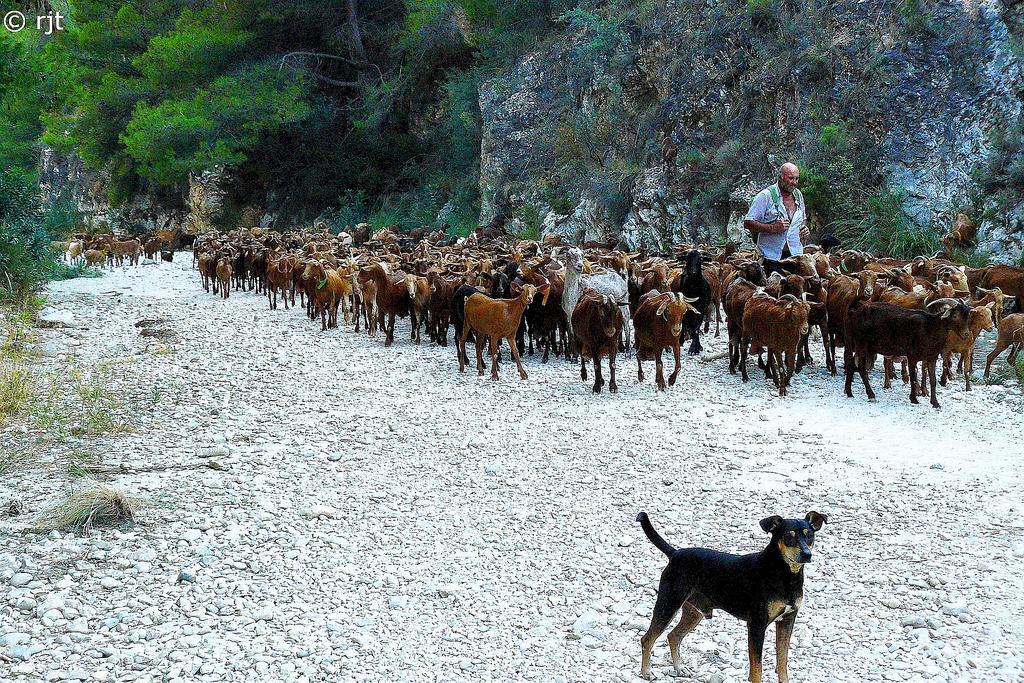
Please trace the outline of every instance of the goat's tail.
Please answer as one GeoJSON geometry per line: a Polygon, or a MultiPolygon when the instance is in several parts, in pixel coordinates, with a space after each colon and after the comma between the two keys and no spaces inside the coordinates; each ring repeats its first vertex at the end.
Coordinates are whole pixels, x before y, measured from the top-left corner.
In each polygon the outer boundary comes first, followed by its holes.
{"type": "Polygon", "coordinates": [[[641,511],[637,516],[636,521],[640,522],[643,529],[650,542],[665,554],[671,558],[676,549],[663,538],[653,527],[646,512],[641,511]]]}

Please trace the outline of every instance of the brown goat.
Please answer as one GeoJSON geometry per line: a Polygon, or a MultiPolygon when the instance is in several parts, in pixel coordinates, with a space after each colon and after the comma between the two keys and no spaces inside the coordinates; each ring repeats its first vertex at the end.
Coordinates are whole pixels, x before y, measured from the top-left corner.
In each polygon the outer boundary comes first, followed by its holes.
{"type": "Polygon", "coordinates": [[[415,295],[415,277],[402,275],[392,276],[381,262],[361,269],[376,286],[376,306],[377,322],[385,330],[385,347],[394,344],[394,329],[396,317],[403,317],[412,316],[412,324],[415,329],[415,312],[413,306],[413,302],[415,295]]]}
{"type": "Polygon", "coordinates": [[[527,374],[522,365],[515,338],[524,311],[538,293],[543,295],[543,304],[547,304],[548,284],[539,289],[531,284],[526,284],[515,293],[519,294],[514,299],[500,300],[493,299],[479,292],[468,297],[465,303],[463,328],[460,335],[459,346],[460,373],[464,371],[466,363],[464,346],[471,329],[476,332],[477,373],[482,376],[484,372],[482,353],[485,336],[489,342],[489,348],[492,359],[491,372],[491,380],[498,380],[497,366],[499,346],[502,338],[508,342],[513,357],[517,365],[521,379],[527,379],[527,374]]]}
{"type": "Polygon", "coordinates": [[[314,281],[314,288],[310,295],[315,307],[316,313],[320,314],[322,325],[322,331],[332,328],[337,328],[337,310],[344,296],[344,278],[338,271],[328,267],[326,261],[310,259],[307,263],[303,279],[314,281]]]}
{"type": "Polygon", "coordinates": [[[993,316],[994,324],[998,327],[1003,315],[1005,296],[1000,288],[996,287],[991,290],[979,287],[976,290],[976,297],[973,302],[973,305],[985,305],[990,303],[994,304],[993,311],[993,316]]]}
{"type": "Polygon", "coordinates": [[[746,303],[759,287],[745,278],[738,278],[727,286],[724,298],[724,306],[726,314],[727,330],[729,341],[730,373],[735,374],[740,362],[740,346],[742,342],[742,329],[743,313],[746,303]]]}
{"type": "Polygon", "coordinates": [[[609,390],[612,394],[618,391],[615,379],[618,339],[625,321],[615,299],[587,287],[582,292],[572,315],[572,328],[574,332],[581,361],[581,380],[587,381],[586,363],[588,359],[593,359],[595,376],[593,392],[598,394],[604,384],[601,368],[601,355],[608,355],[610,377],[609,390]]]}
{"type": "Polygon", "coordinates": [[[964,213],[958,213],[955,217],[951,231],[940,239],[947,251],[952,252],[955,248],[969,245],[974,242],[978,229],[977,225],[964,213]]]}
{"type": "Polygon", "coordinates": [[[978,286],[990,289],[997,287],[1007,296],[1012,296],[1016,298],[1016,312],[1024,312],[1024,268],[1000,264],[996,264],[988,267],[978,286]]]}
{"type": "Polygon", "coordinates": [[[1016,361],[1017,356],[1024,342],[1024,314],[1014,314],[1004,317],[1000,324],[996,344],[993,350],[987,357],[984,377],[989,378],[992,363],[1003,351],[1009,348],[1008,363],[1012,366],[1016,361]]]}
{"type": "Polygon", "coordinates": [[[870,271],[859,271],[854,278],[839,274],[829,281],[829,294],[826,307],[829,323],[829,341],[832,357],[836,358],[835,349],[840,342],[845,343],[845,322],[850,305],[855,301],[869,299],[873,296],[878,273],[870,271]]]}
{"type": "Polygon", "coordinates": [[[288,293],[292,286],[293,276],[292,261],[288,258],[270,253],[268,257],[266,275],[266,292],[271,310],[276,310],[278,293],[279,291],[286,310],[288,310],[288,293]]]}
{"type": "Polygon", "coordinates": [[[414,291],[413,304],[415,315],[413,321],[413,333],[416,344],[419,344],[421,340],[420,330],[421,326],[426,326],[429,338],[430,324],[429,318],[431,295],[431,287],[426,277],[414,277],[414,291]]]}
{"type": "Polygon", "coordinates": [[[743,337],[741,345],[741,372],[744,382],[748,381],[746,366],[747,347],[751,342],[768,347],[770,357],[774,357],[774,363],[769,363],[780,396],[785,396],[787,387],[795,370],[796,355],[801,339],[808,331],[809,304],[790,294],[784,295],[777,299],[765,293],[756,293],[747,301],[743,316],[743,337]],[[786,358],[783,367],[783,354],[786,358]]]}
{"type": "Polygon", "coordinates": [[[231,283],[232,268],[230,258],[226,257],[222,257],[218,259],[216,266],[216,284],[218,288],[217,292],[225,299],[229,298],[231,283]]]}
{"type": "Polygon", "coordinates": [[[84,252],[85,263],[89,266],[97,266],[102,267],[107,258],[107,253],[105,250],[95,249],[90,249],[84,252]]]}
{"type": "Polygon", "coordinates": [[[681,367],[680,348],[680,337],[685,313],[696,310],[690,305],[698,299],[685,297],[680,293],[669,292],[663,293],[651,291],[642,297],[633,318],[638,369],[638,381],[644,382],[643,360],[654,360],[656,365],[656,377],[657,389],[661,391],[667,390],[663,368],[662,355],[665,348],[672,348],[674,360],[674,369],[669,377],[668,386],[674,385],[681,367]]]}
{"type": "Polygon", "coordinates": [[[970,312],[968,320],[970,335],[966,340],[952,331],[948,331],[946,343],[942,350],[943,370],[940,380],[940,385],[945,386],[948,379],[952,377],[951,357],[953,353],[959,353],[965,377],[965,391],[971,391],[971,373],[973,369],[973,358],[975,343],[981,331],[993,329],[994,325],[993,315],[994,303],[973,307],[970,312]]]}

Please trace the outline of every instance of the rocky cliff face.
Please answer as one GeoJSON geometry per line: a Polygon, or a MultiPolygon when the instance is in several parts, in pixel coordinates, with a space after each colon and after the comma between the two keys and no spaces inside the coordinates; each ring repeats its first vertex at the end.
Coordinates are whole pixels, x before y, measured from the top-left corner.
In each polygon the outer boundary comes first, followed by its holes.
{"type": "MultiPolygon", "coordinates": [[[[714,242],[743,236],[737,225],[752,193],[772,180],[772,168],[787,158],[805,159],[828,121],[843,121],[861,141],[860,157],[879,167],[879,181],[905,194],[905,208],[918,224],[947,228],[952,212],[972,203],[979,214],[986,204],[978,194],[977,170],[986,163],[992,130],[1009,126],[1021,113],[1024,73],[1012,33],[1024,27],[1024,1],[981,0],[890,3],[871,0],[819,4],[790,0],[778,4],[749,2],[730,8],[694,0],[664,0],[635,22],[609,27],[590,18],[541,51],[526,56],[508,75],[484,85],[480,98],[483,126],[481,169],[482,222],[499,213],[517,217],[540,216],[545,229],[587,239],[620,234],[627,243],[662,247],[674,238],[714,242]],[[666,131],[677,151],[669,162],[660,147],[666,131]]],[[[1024,241],[1024,203],[1019,211],[989,212],[981,227],[980,245],[1002,261],[1019,259],[1024,241]]]]}

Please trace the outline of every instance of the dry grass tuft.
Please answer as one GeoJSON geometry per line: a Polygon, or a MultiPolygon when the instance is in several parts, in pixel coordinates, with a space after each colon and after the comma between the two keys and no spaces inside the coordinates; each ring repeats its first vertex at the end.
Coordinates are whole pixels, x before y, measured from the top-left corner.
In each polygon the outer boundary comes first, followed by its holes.
{"type": "Polygon", "coordinates": [[[19,359],[0,356],[0,423],[11,417],[23,412],[29,405],[34,394],[35,383],[27,365],[19,359]]]}
{"type": "Polygon", "coordinates": [[[109,525],[134,524],[135,514],[139,507],[138,501],[112,488],[94,481],[90,486],[73,493],[68,498],[40,514],[35,523],[36,530],[44,532],[53,530],[86,531],[97,525],[109,525]]]}
{"type": "Polygon", "coordinates": [[[30,464],[34,459],[32,454],[25,448],[6,448],[0,449],[0,475],[7,475],[30,464]]]}

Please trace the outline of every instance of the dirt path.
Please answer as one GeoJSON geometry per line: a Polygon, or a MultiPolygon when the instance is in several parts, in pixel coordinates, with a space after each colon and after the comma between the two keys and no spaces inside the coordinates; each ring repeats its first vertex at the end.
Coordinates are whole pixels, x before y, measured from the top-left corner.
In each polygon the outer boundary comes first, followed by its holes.
{"type": "MultiPolygon", "coordinates": [[[[687,358],[678,383],[664,395],[637,383],[634,359],[620,361],[619,395],[592,395],[575,365],[529,358],[525,383],[505,366],[500,382],[458,372],[454,349],[410,344],[407,325],[398,325],[395,348],[345,329],[323,333],[299,311],[269,311],[264,297],[238,292],[225,302],[203,292],[185,254],[177,263],[116,270],[99,279],[57,283],[49,291],[50,304],[75,315],[74,329],[40,332],[47,355],[37,365],[40,375],[73,366],[96,374],[114,399],[105,410],[134,431],[41,441],[43,433],[13,425],[0,434],[3,448],[45,447],[0,481],[0,502],[19,497],[29,512],[0,522],[0,679],[169,680],[444,680],[633,681],[639,669],[639,635],[647,625],[664,557],[647,542],[633,518],[643,508],[672,543],[747,552],[765,544],[758,520],[820,510],[832,521],[820,533],[790,658],[791,681],[1020,681],[1024,673],[1024,482],[1021,463],[1024,403],[1018,386],[947,387],[939,392],[943,410],[910,405],[902,385],[869,404],[858,387],[855,400],[842,397],[841,383],[816,366],[795,378],[789,397],[780,400],[761,377],[744,386],[724,365],[687,358]],[[109,476],[107,482],[148,502],[134,529],[104,529],[85,535],[28,533],[34,515],[81,482],[66,472],[73,455],[106,465],[193,465],[212,453],[227,470],[185,470],[109,476]]],[[[692,681],[746,680],[745,630],[737,620],[718,614],[683,641],[692,681]]],[[[671,675],[664,640],[654,650],[657,676],[671,675]]],[[[724,336],[706,343],[712,353],[725,347],[724,336]]],[[[767,645],[766,672],[774,668],[774,646],[767,645]]]]}

